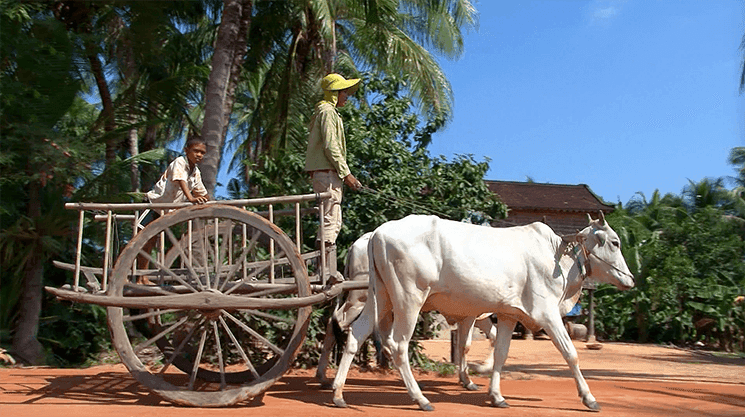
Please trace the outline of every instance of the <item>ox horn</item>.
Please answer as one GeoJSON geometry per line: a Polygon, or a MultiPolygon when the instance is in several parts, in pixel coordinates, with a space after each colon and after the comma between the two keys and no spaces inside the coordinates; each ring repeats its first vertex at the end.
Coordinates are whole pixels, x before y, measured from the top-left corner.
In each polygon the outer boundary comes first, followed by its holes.
{"type": "Polygon", "coordinates": [[[564,243],[575,243],[580,242],[584,240],[584,236],[577,233],[578,234],[562,235],[560,237],[564,243]]]}
{"type": "Polygon", "coordinates": [[[599,210],[599,217],[600,225],[603,226],[606,224],[606,223],[603,211],[601,210],[599,210]]]}

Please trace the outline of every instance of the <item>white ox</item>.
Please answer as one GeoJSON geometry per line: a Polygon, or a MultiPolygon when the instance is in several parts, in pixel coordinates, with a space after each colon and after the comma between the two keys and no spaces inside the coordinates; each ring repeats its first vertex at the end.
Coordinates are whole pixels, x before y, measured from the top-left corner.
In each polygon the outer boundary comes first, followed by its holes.
{"type": "Polygon", "coordinates": [[[517,320],[534,329],[543,328],[570,366],[583,404],[595,412],[601,410],[579,369],[577,353],[561,320],[561,303],[576,295],[586,278],[612,284],[621,289],[633,288],[634,280],[621,253],[619,237],[606,223],[601,213],[600,221],[590,220],[589,226],[575,235],[561,238],[543,223],[507,228],[489,228],[445,220],[432,216],[411,216],[384,224],[375,231],[368,245],[370,261],[370,283],[368,300],[359,319],[352,324],[346,347],[333,384],[335,405],[346,408],[343,396],[343,386],[360,341],[364,341],[376,327],[410,394],[422,410],[430,411],[434,409],[424,396],[415,380],[408,362],[408,345],[420,311],[436,310],[459,323],[459,328],[470,329],[474,319],[483,313],[494,312],[498,315],[497,347],[494,351],[494,368],[488,394],[493,407],[509,407],[500,391],[500,373],[506,359],[513,330],[517,320]]]}
{"type": "MultiPolygon", "coordinates": [[[[326,376],[326,370],[328,366],[330,353],[336,342],[334,331],[335,323],[344,332],[348,331],[351,324],[361,313],[368,297],[368,289],[361,289],[349,291],[345,302],[332,313],[326,328],[326,332],[315,378],[320,381],[322,387],[326,388],[331,386],[326,376]]],[[[369,260],[367,248],[372,232],[368,232],[363,235],[352,244],[346,257],[344,275],[345,279],[352,281],[369,281],[369,260]]]]}
{"type": "MultiPolygon", "coordinates": [[[[330,388],[331,384],[326,376],[330,354],[336,342],[334,328],[336,324],[342,332],[347,332],[352,324],[362,312],[368,297],[368,289],[349,291],[345,302],[333,312],[327,325],[320,358],[315,377],[321,384],[322,388],[330,388]]],[[[368,232],[363,235],[351,245],[346,258],[344,275],[347,280],[354,281],[369,281],[369,268],[368,243],[373,232],[368,232]]],[[[476,391],[479,387],[468,377],[468,368],[465,359],[471,344],[472,333],[470,328],[460,329],[462,331],[458,338],[461,343],[458,347],[456,363],[458,366],[460,383],[467,389],[476,391]]],[[[496,329],[493,325],[489,313],[476,320],[475,325],[487,335],[493,346],[496,336],[496,329]]],[[[479,368],[483,371],[487,365],[491,371],[491,359],[487,358],[486,364],[479,368]]]]}

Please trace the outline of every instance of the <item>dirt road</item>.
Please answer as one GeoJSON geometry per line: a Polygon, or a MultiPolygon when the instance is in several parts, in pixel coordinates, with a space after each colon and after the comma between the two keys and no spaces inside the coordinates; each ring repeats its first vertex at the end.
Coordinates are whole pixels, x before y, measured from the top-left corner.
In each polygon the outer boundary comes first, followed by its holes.
{"type": "MultiPolygon", "coordinates": [[[[440,377],[434,374],[418,374],[417,379],[425,395],[435,407],[434,413],[425,414],[411,401],[397,372],[364,373],[353,369],[345,387],[345,399],[351,408],[339,409],[331,404],[332,391],[322,390],[312,377],[315,370],[292,370],[268,391],[261,404],[248,403],[228,408],[214,409],[175,407],[150,393],[133,379],[122,365],[98,366],[86,369],[20,368],[0,368],[0,414],[4,417],[39,417],[43,416],[84,417],[154,416],[158,417],[231,416],[355,416],[372,415],[385,417],[486,415],[503,417],[520,416],[557,416],[588,415],[579,398],[567,366],[549,340],[526,341],[513,340],[501,389],[512,408],[492,409],[487,402],[488,377],[474,377],[482,389],[475,392],[466,391],[457,383],[457,376],[440,377]]],[[[603,408],[600,416],[745,416],[745,360],[659,346],[605,343],[602,350],[588,350],[583,343],[575,342],[580,358],[580,365],[594,395],[603,408]]],[[[427,341],[424,350],[432,359],[441,360],[449,358],[449,341],[427,341]]],[[[469,359],[482,359],[488,350],[488,341],[477,341],[472,348],[469,359]]]]}

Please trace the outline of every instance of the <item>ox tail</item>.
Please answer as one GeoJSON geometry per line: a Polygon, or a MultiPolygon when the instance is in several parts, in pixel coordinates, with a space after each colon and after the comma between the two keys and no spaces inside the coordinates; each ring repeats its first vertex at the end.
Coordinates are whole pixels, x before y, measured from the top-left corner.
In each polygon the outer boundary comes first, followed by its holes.
{"type": "Polygon", "coordinates": [[[367,247],[368,253],[369,277],[368,303],[370,303],[372,308],[373,330],[374,334],[378,335],[380,334],[379,323],[379,303],[378,299],[379,289],[376,287],[383,284],[380,281],[380,274],[376,266],[375,260],[374,239],[374,235],[371,237],[367,247]]]}

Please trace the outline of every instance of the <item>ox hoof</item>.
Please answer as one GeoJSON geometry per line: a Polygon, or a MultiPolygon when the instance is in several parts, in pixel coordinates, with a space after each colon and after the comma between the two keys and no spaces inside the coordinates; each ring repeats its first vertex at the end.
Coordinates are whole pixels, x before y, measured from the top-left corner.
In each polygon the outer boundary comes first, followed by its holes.
{"type": "Polygon", "coordinates": [[[343,399],[344,398],[334,398],[333,401],[336,406],[340,408],[346,408],[348,407],[346,403],[343,399]]]}
{"type": "Polygon", "coordinates": [[[504,400],[500,402],[493,402],[492,405],[493,407],[498,408],[510,408],[510,405],[504,400]]]}
{"type": "Polygon", "coordinates": [[[601,410],[601,406],[596,401],[588,402],[583,401],[583,404],[592,411],[595,412],[600,412],[601,410]]]}
{"type": "Polygon", "coordinates": [[[424,411],[426,411],[430,412],[435,410],[431,403],[427,402],[428,403],[419,403],[419,407],[424,411]]]}
{"type": "Polygon", "coordinates": [[[480,389],[479,385],[476,384],[472,382],[467,385],[465,385],[465,389],[469,391],[477,391],[480,389]]]}
{"type": "Polygon", "coordinates": [[[497,399],[496,396],[492,395],[490,396],[492,407],[499,408],[508,408],[511,406],[504,399],[500,400],[497,399]]]}

